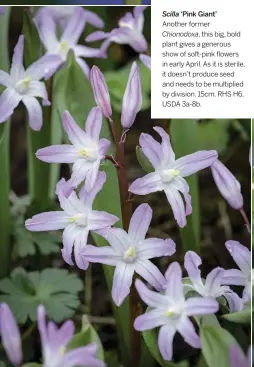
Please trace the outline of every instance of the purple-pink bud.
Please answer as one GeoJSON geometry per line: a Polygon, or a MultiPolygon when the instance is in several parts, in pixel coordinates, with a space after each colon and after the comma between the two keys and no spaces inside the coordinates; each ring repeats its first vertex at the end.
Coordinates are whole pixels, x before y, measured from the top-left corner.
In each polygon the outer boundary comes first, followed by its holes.
{"type": "Polygon", "coordinates": [[[23,356],[22,355],[21,339],[19,329],[16,321],[8,305],[4,303],[0,305],[0,333],[3,346],[10,361],[13,365],[17,366],[21,365],[23,356]]]}
{"type": "Polygon", "coordinates": [[[123,100],[121,119],[121,123],[124,128],[130,128],[134,122],[137,114],[140,110],[142,105],[142,93],[141,80],[139,71],[139,67],[137,66],[136,62],[133,62],[126,88],[123,100]]]}
{"type": "Polygon", "coordinates": [[[107,85],[104,77],[102,73],[98,67],[97,66],[93,66],[90,73],[90,80],[92,87],[96,103],[101,110],[102,114],[107,118],[110,119],[112,115],[112,110],[110,101],[110,97],[107,85]]]}
{"type": "Polygon", "coordinates": [[[216,160],[211,167],[213,177],[216,184],[221,194],[231,207],[235,209],[241,209],[243,206],[243,198],[241,192],[241,186],[239,182],[235,177],[226,167],[223,163],[218,160],[216,160]]]}

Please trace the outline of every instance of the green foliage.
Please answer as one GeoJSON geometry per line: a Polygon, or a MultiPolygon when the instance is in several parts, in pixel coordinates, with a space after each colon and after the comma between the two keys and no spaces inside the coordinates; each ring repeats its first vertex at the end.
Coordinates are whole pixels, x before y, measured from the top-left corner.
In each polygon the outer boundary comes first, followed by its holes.
{"type": "Polygon", "coordinates": [[[222,316],[225,319],[231,322],[239,324],[250,324],[251,322],[251,302],[247,303],[242,311],[226,314],[222,316]]]}
{"type": "Polygon", "coordinates": [[[75,274],[71,274],[67,271],[63,269],[45,269],[41,272],[27,272],[21,268],[16,268],[12,273],[10,278],[6,278],[0,281],[0,290],[3,294],[0,297],[0,302],[5,302],[9,304],[18,322],[22,324],[26,322],[29,319],[35,322],[36,318],[37,307],[41,304],[45,306],[48,317],[56,322],[60,322],[72,316],[75,310],[79,305],[78,293],[82,290],[82,283],[75,274]]]}
{"type": "MultiPolygon", "coordinates": [[[[0,273],[0,278],[7,275],[10,265],[10,205],[8,196],[10,189],[10,158],[9,154],[10,146],[10,121],[0,124],[0,165],[1,169],[0,190],[0,256],[1,260],[0,273]]],[[[1,15],[0,28],[0,70],[9,71],[8,44],[9,18],[10,14],[10,7],[6,7],[6,11],[5,15],[1,15]]],[[[2,91],[1,87],[0,91],[2,91]]]]}
{"type": "MultiPolygon", "coordinates": [[[[190,193],[192,197],[192,206],[193,210],[192,214],[187,217],[187,224],[184,228],[180,230],[183,244],[184,251],[191,250],[198,252],[200,252],[200,217],[199,194],[198,174],[196,174],[186,178],[190,188],[190,193]]],[[[171,120],[169,134],[172,140],[173,147],[177,158],[190,154],[198,150],[197,145],[197,120],[171,120]]]]}
{"type": "Polygon", "coordinates": [[[87,317],[83,315],[82,322],[82,328],[80,332],[74,335],[74,336],[70,342],[67,347],[68,350],[74,349],[80,347],[86,346],[88,344],[92,343],[96,343],[98,347],[96,355],[97,359],[104,361],[104,353],[102,344],[100,339],[97,333],[90,323],[87,317]]]}
{"type": "Polygon", "coordinates": [[[138,145],[136,148],[136,155],[139,163],[143,169],[146,173],[150,173],[154,171],[154,169],[151,163],[148,159],[144,154],[142,150],[138,145]]]}
{"type": "Polygon", "coordinates": [[[229,355],[231,345],[238,345],[236,339],[226,330],[219,326],[205,325],[201,325],[200,329],[200,333],[202,352],[208,366],[209,367],[219,366],[228,367],[230,366],[229,355]]]}
{"type": "MultiPolygon", "coordinates": [[[[104,74],[110,93],[111,101],[113,108],[116,112],[121,113],[122,107],[122,101],[127,83],[132,63],[132,62],[123,67],[116,71],[109,71],[104,74]]],[[[150,106],[150,102],[151,80],[151,73],[149,69],[140,62],[138,61],[137,63],[139,67],[141,77],[142,89],[142,100],[143,98],[142,110],[147,110],[150,106]]]]}

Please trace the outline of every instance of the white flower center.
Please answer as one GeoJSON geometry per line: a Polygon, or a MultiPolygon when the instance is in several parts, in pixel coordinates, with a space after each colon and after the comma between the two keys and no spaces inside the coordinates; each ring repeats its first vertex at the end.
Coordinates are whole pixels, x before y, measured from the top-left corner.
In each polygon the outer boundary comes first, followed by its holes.
{"type": "Polygon", "coordinates": [[[85,227],[86,227],[88,223],[88,219],[86,215],[87,214],[79,214],[75,215],[71,217],[69,217],[69,221],[72,223],[75,223],[80,226],[85,227]]]}
{"type": "Polygon", "coordinates": [[[126,27],[130,29],[133,29],[133,24],[122,21],[120,21],[119,24],[120,27],[126,27]]]}
{"type": "Polygon", "coordinates": [[[172,319],[178,319],[181,315],[183,312],[184,311],[180,309],[182,308],[168,307],[170,308],[166,311],[165,316],[172,319]]]}
{"type": "Polygon", "coordinates": [[[165,169],[167,170],[163,170],[161,174],[161,178],[164,183],[168,183],[172,181],[173,179],[179,175],[180,175],[180,171],[175,169],[165,169]]]}
{"type": "Polygon", "coordinates": [[[61,57],[65,60],[66,60],[68,53],[69,49],[69,45],[68,45],[67,41],[64,40],[60,43],[58,51],[61,57]]]}
{"type": "Polygon", "coordinates": [[[97,160],[98,156],[97,151],[95,149],[91,149],[85,148],[79,151],[79,153],[82,157],[87,159],[91,161],[93,161],[97,160]]]}
{"type": "Polygon", "coordinates": [[[29,88],[31,80],[31,78],[32,77],[28,76],[27,77],[23,79],[18,81],[16,84],[15,88],[18,93],[22,94],[26,94],[29,88]]]}
{"type": "Polygon", "coordinates": [[[124,261],[128,263],[133,263],[135,261],[136,257],[136,252],[134,247],[130,246],[128,250],[124,253],[124,261]]]}

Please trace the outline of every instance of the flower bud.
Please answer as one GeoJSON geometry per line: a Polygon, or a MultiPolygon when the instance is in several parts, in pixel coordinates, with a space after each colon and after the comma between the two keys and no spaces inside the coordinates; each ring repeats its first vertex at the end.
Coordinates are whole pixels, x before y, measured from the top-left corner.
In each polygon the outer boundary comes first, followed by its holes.
{"type": "Polygon", "coordinates": [[[19,330],[15,319],[8,305],[4,303],[0,307],[0,333],[3,346],[10,361],[13,365],[17,366],[21,365],[22,361],[22,354],[21,339],[19,330]]]}
{"type": "Polygon", "coordinates": [[[241,186],[239,182],[232,173],[228,170],[224,164],[218,160],[216,160],[211,167],[213,177],[216,184],[221,194],[231,207],[235,209],[241,209],[243,206],[243,198],[241,192],[241,186]]]}
{"type": "Polygon", "coordinates": [[[102,114],[107,118],[110,119],[112,115],[112,111],[110,101],[110,97],[107,85],[105,81],[105,79],[102,73],[98,67],[97,66],[93,66],[90,73],[90,80],[92,87],[96,103],[101,110],[102,114]]]}
{"type": "Polygon", "coordinates": [[[134,122],[137,114],[140,110],[142,105],[142,92],[140,75],[138,66],[135,61],[132,65],[131,72],[130,72],[123,100],[121,119],[121,123],[124,128],[130,128],[134,122]]]}

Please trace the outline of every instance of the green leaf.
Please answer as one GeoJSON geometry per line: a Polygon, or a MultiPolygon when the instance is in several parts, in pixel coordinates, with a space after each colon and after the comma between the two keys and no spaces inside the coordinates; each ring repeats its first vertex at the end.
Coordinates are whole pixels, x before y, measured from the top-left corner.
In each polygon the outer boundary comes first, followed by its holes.
{"type": "Polygon", "coordinates": [[[36,318],[37,307],[41,304],[45,306],[48,317],[56,322],[60,322],[72,316],[75,310],[79,305],[78,293],[82,290],[82,283],[75,274],[71,274],[63,269],[45,269],[41,272],[27,272],[21,268],[17,268],[12,273],[10,278],[6,278],[0,281],[0,291],[4,294],[0,296],[0,302],[5,302],[9,304],[18,322],[22,324],[26,322],[28,318],[35,322],[36,318]]]}
{"type": "MultiPolygon", "coordinates": [[[[105,79],[107,83],[110,93],[112,106],[115,112],[121,113],[122,107],[122,101],[126,87],[129,75],[131,68],[132,62],[116,71],[111,71],[104,73],[105,79]]],[[[142,106],[142,110],[147,110],[150,106],[150,102],[151,80],[151,71],[145,66],[141,62],[137,61],[139,68],[141,77],[142,89],[142,97],[143,101],[142,106]]]]}
{"type": "MultiPolygon", "coordinates": [[[[27,149],[28,157],[28,173],[29,192],[31,196],[35,213],[39,211],[45,211],[49,205],[50,202],[49,197],[50,165],[37,159],[35,153],[39,149],[50,145],[50,131],[51,107],[43,107],[43,125],[40,131],[33,131],[28,125],[27,129],[28,151],[27,149]]],[[[25,10],[23,18],[23,32],[25,39],[25,54],[24,52],[25,66],[27,67],[38,59],[41,55],[42,51],[42,47],[37,29],[29,12],[25,10]]],[[[47,84],[47,89],[51,90],[52,80],[49,80],[47,84]]]]}
{"type": "Polygon", "coordinates": [[[29,363],[27,363],[22,365],[22,367],[39,367],[43,365],[33,362],[29,363]]]}
{"type": "Polygon", "coordinates": [[[216,120],[210,120],[206,122],[203,122],[198,125],[197,131],[198,145],[197,150],[207,150],[212,149],[216,150],[220,153],[224,151],[227,148],[230,135],[229,134],[229,128],[233,120],[222,120],[218,119],[216,120]]]}
{"type": "Polygon", "coordinates": [[[251,322],[251,306],[250,301],[249,303],[245,305],[244,309],[242,311],[226,314],[222,316],[224,318],[229,321],[234,323],[245,324],[250,324],[251,322]]]}
{"type": "Polygon", "coordinates": [[[90,323],[87,317],[83,315],[82,322],[82,328],[80,332],[74,335],[74,336],[70,342],[67,347],[68,350],[74,349],[80,347],[86,346],[88,344],[93,343],[97,344],[98,348],[97,350],[96,357],[99,360],[104,361],[104,353],[102,344],[100,339],[97,333],[90,323]]]}
{"type": "Polygon", "coordinates": [[[201,346],[203,355],[209,367],[219,366],[228,367],[230,366],[229,356],[230,350],[231,345],[238,345],[236,339],[226,330],[219,326],[213,326],[201,326],[200,330],[201,346]]]}
{"type": "Polygon", "coordinates": [[[146,173],[150,173],[154,171],[154,168],[151,163],[148,159],[144,154],[142,150],[138,145],[136,148],[136,155],[139,163],[143,169],[146,173]]]}
{"type": "MultiPolygon", "coordinates": [[[[1,260],[0,273],[0,279],[8,274],[10,266],[10,204],[9,200],[10,184],[10,121],[0,124],[0,165],[1,169],[0,190],[0,256],[1,260]]],[[[0,26],[0,70],[9,71],[9,51],[8,46],[9,34],[9,20],[11,7],[6,7],[5,14],[1,15],[0,26]]],[[[2,93],[2,87],[0,91],[2,93]]]]}
{"type": "MultiPolygon", "coordinates": [[[[187,181],[190,187],[190,193],[192,197],[192,207],[193,209],[192,214],[187,217],[187,224],[184,228],[180,230],[183,243],[183,247],[184,251],[191,250],[195,251],[199,253],[200,251],[200,217],[199,194],[198,174],[196,174],[186,178],[187,181]]],[[[177,158],[190,154],[198,150],[197,143],[197,120],[182,120],[171,120],[169,134],[172,140],[174,150],[177,158]]]]}

